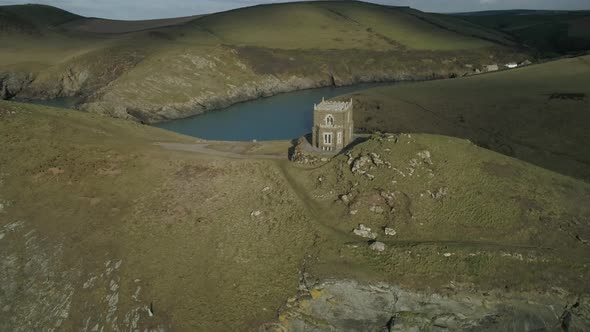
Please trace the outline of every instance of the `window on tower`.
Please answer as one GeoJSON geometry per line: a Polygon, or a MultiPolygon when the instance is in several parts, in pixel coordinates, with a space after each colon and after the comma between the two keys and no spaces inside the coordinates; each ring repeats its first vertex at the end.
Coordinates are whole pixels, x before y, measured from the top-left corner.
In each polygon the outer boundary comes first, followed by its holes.
{"type": "Polygon", "coordinates": [[[324,144],[329,145],[333,144],[332,143],[332,133],[324,133],[324,144]]]}
{"type": "Polygon", "coordinates": [[[328,115],[325,119],[325,124],[328,126],[333,126],[334,124],[334,119],[332,115],[328,115]]]}

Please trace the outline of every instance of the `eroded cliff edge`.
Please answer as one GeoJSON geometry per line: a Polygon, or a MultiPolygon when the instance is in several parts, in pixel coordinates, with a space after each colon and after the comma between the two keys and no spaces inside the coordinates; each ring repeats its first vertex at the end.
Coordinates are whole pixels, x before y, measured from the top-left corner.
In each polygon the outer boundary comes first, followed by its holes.
{"type": "Polygon", "coordinates": [[[186,117],[221,108],[237,103],[286,92],[319,87],[348,85],[371,82],[428,80],[469,75],[474,74],[491,62],[498,63],[525,59],[525,55],[500,49],[465,51],[461,55],[451,52],[411,51],[325,50],[286,50],[250,47],[219,46],[203,48],[196,50],[174,50],[158,56],[144,56],[137,50],[117,51],[118,54],[93,53],[75,59],[67,64],[40,73],[18,72],[7,72],[3,75],[4,99],[15,97],[34,99],[45,99],[77,95],[83,97],[79,109],[90,112],[150,123],[186,117]]]}

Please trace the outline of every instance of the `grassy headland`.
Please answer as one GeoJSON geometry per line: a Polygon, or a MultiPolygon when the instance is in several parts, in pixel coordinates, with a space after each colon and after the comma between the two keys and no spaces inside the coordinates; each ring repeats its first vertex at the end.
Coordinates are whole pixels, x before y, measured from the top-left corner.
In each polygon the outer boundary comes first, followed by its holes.
{"type": "Polygon", "coordinates": [[[588,134],[590,118],[590,56],[584,56],[502,72],[451,80],[426,82],[376,88],[341,97],[345,99],[353,97],[355,101],[355,126],[369,132],[375,131],[441,134],[456,137],[466,138],[479,145],[558,172],[590,181],[590,143],[588,134]]]}
{"type": "MultiPolygon", "coordinates": [[[[547,293],[556,309],[563,307],[571,295],[586,308],[589,246],[590,188],[588,184],[479,147],[463,139],[424,134],[375,136],[317,168],[300,167],[283,160],[266,159],[268,153],[285,155],[286,142],[250,143],[208,143],[150,127],[91,114],[0,101],[0,297],[3,307],[0,313],[0,330],[59,328],[78,331],[86,326],[110,329],[146,328],[172,330],[257,330],[262,323],[276,321],[286,299],[324,280],[354,279],[369,284],[387,282],[413,289],[450,292],[470,297],[489,291],[499,292],[499,298],[547,293]],[[381,253],[370,250],[368,240],[351,233],[363,222],[386,247],[381,253]],[[153,143],[173,142],[174,151],[153,143]],[[394,230],[396,235],[385,235],[384,226],[394,230]]],[[[575,313],[572,324],[589,319],[575,313]]]]}
{"type": "MultiPolygon", "coordinates": [[[[290,142],[238,143],[206,142],[135,123],[86,113],[0,101],[0,330],[234,330],[258,330],[267,321],[292,327],[284,309],[295,294],[318,300],[322,292],[314,288],[326,280],[356,280],[370,286],[385,282],[409,289],[506,304],[516,296],[525,308],[538,294],[549,297],[550,319],[542,322],[548,330],[567,323],[571,330],[585,330],[590,323],[589,298],[590,213],[589,156],[587,131],[590,66],[588,56],[493,74],[372,89],[355,95],[355,124],[364,130],[399,133],[373,136],[316,168],[292,164],[283,159],[290,142]],[[353,234],[362,222],[372,239],[353,234]],[[374,239],[383,245],[383,252],[370,249],[374,239]]],[[[466,72],[493,62],[516,61],[522,54],[506,35],[452,18],[407,9],[352,2],[314,2],[255,7],[176,22],[170,26],[162,22],[145,22],[134,27],[106,21],[92,21],[55,11],[30,29],[4,29],[0,37],[9,52],[0,52],[3,62],[0,91],[4,96],[45,97],[86,94],[84,110],[126,118],[151,121],[184,116],[237,101],[297,88],[375,80],[431,78],[466,72]]],[[[505,311],[489,308],[475,326],[494,328],[496,320],[511,318],[505,311]]],[[[371,328],[383,327],[394,313],[407,317],[421,314],[399,307],[371,328]]],[[[25,27],[29,16],[12,13],[11,26],[25,27]]],[[[441,316],[458,318],[469,302],[464,301],[458,310],[442,311],[441,316]]],[[[341,312],[340,299],[331,297],[329,302],[341,312]]],[[[354,326],[358,314],[353,311],[351,321],[338,320],[354,326]]],[[[353,298],[352,307],[365,304],[353,298]]]]}

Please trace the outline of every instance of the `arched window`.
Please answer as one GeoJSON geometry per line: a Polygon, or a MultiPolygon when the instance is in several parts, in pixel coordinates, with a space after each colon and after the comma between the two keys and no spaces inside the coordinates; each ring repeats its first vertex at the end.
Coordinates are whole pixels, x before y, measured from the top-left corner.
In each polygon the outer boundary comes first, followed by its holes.
{"type": "Polygon", "coordinates": [[[334,124],[334,119],[332,115],[327,115],[325,119],[325,124],[328,126],[333,126],[334,124]]]}

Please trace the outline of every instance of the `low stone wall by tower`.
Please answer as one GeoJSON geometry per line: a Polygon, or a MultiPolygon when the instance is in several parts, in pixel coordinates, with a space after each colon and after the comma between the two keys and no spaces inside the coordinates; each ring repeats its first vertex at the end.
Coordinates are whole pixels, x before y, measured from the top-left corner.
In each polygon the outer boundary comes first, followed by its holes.
{"type": "Polygon", "coordinates": [[[305,136],[298,139],[293,148],[293,152],[290,156],[290,160],[295,163],[309,165],[314,165],[327,162],[334,156],[339,152],[335,151],[323,151],[317,148],[313,147],[305,136]]]}

